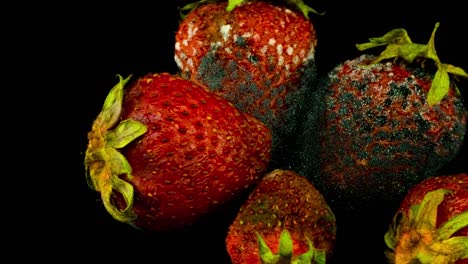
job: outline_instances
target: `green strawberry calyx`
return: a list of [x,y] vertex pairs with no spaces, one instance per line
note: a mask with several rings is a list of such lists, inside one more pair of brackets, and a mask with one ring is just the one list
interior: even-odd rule
[[201,5],[205,4],[212,3],[216,2],[216,0],[198,0],[200,1],[193,2],[185,5],[181,7],[178,7],[180,19],[184,19],[189,12]]
[[278,254],[274,254],[263,239],[259,233],[256,234],[259,246],[259,254],[262,264],[311,264],[309,263],[326,264],[326,254],[325,250],[315,249],[312,242],[308,237],[307,241],[309,249],[306,253],[304,253],[298,256],[294,256],[293,251],[293,242],[291,237],[288,231],[285,229],[280,233],[279,246]]
[[299,11],[300,10],[307,19],[311,19],[309,17],[309,12],[311,12],[317,15],[323,16],[324,14],[325,16],[326,11],[322,12],[321,13],[317,11],[303,2],[303,0],[287,0],[286,2],[291,5],[296,7]]
[[[306,18],[309,19],[309,12],[319,15],[324,15],[325,12],[320,13],[314,9],[303,2],[303,0],[285,0],[289,5],[294,6],[301,11]],[[199,1],[187,4],[187,5],[178,8],[182,19],[192,10],[199,6],[203,4],[210,3],[214,3],[220,0],[199,0]],[[226,11],[230,12],[238,6],[250,0],[228,0]]]
[[384,240],[388,248],[385,253],[392,263],[410,263],[433,264],[449,264],[454,263],[458,260],[468,258],[468,236],[451,236],[456,232],[468,226],[468,211],[465,211],[453,217],[438,227],[436,226],[438,207],[445,197],[451,191],[444,189],[437,189],[426,194],[420,204],[413,205],[410,209],[408,215],[399,213],[395,215],[393,223],[385,234]]
[[[131,77],[131,75],[124,80],[119,74],[119,83],[112,88],[106,98],[101,111],[93,123],[92,129],[88,134],[88,146],[85,155],[85,165],[86,179],[89,187],[95,191],[100,192],[101,198],[106,209],[116,220],[127,223],[131,223],[136,217],[135,213],[132,211],[134,191],[133,186],[119,177],[120,176],[132,177],[132,170],[128,161],[118,150],[145,133],[147,129],[145,125],[137,121],[128,119],[118,123],[122,108],[122,104],[124,93],[124,87]],[[112,202],[112,193],[119,192],[126,203],[126,207],[122,209],[117,208]]]
[[434,61],[437,67],[430,89],[427,96],[427,103],[432,106],[439,103],[448,93],[450,85],[450,80],[449,73],[467,78],[468,78],[468,73],[461,68],[448,64],[442,63],[437,55],[434,42],[435,37],[435,33],[440,24],[441,23],[437,22],[432,32],[430,39],[427,44],[423,44],[413,43],[408,35],[406,30],[401,28],[391,30],[382,37],[369,38],[369,42],[366,43],[356,44],[357,49],[361,51],[380,46],[387,46],[385,50],[381,53],[373,63],[377,63],[385,59],[398,58],[398,57],[404,59],[407,63],[412,63],[415,58],[421,58],[430,59]]

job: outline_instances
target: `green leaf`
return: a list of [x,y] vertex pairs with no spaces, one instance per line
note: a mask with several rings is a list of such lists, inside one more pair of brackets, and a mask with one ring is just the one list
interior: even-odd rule
[[373,63],[377,63],[383,60],[400,57],[409,63],[413,62],[415,58],[421,58],[430,59],[434,61],[438,68],[430,91],[428,95],[428,101],[429,105],[434,105],[441,101],[448,92],[450,85],[449,73],[468,78],[468,74],[463,69],[447,64],[442,64],[437,54],[435,47],[435,34],[441,23],[437,22],[434,27],[429,40],[426,44],[413,43],[405,30],[401,28],[392,30],[381,37],[369,38],[369,43],[356,44],[357,49],[361,51],[371,48],[379,46],[387,45],[386,49],[383,51]]
[[[312,260],[313,258],[319,260],[321,259],[320,253],[319,251],[315,251],[312,241],[308,238],[307,237],[307,241],[309,249],[309,250],[303,254],[302,254],[292,261],[293,264],[307,264],[312,263]],[[320,262],[319,262],[315,261],[315,263],[322,263]]]
[[293,242],[291,237],[289,233],[285,228],[280,235],[279,246],[279,253],[281,258],[284,259],[291,259],[293,254]]
[[435,47],[435,35],[436,31],[440,24],[441,23],[437,22],[431,34],[431,36],[426,46],[427,46],[427,50],[425,56],[427,58],[429,58],[433,60],[438,64],[440,64],[440,61],[437,55]]
[[437,210],[438,206],[443,200],[445,196],[449,191],[445,189],[437,189],[437,190],[429,192],[424,196],[414,220],[416,225],[415,228],[418,230],[427,229],[431,229],[436,230]]
[[389,45],[378,57],[374,62],[375,63],[377,63],[383,60],[398,57],[400,54],[400,47],[396,45]]
[[464,259],[468,258],[468,237],[464,236],[458,236],[456,237],[452,237],[446,240],[442,241],[443,246],[448,249],[449,249],[450,254],[452,259]]
[[387,231],[384,235],[384,241],[386,245],[389,249],[394,250],[396,246],[397,242],[397,238],[399,235],[401,224],[403,222],[407,220],[405,215],[401,212],[400,211],[395,214],[389,227]]
[[124,155],[115,149],[110,147],[106,147],[107,158],[106,159],[107,165],[110,166],[110,167],[112,171],[112,175],[122,175],[126,173],[127,177],[131,178],[131,174],[132,170],[131,166],[128,162]]
[[444,243],[449,244],[452,246],[450,247],[455,247],[459,249],[460,250],[458,254],[459,255],[459,259],[467,259],[468,257],[468,237],[464,236],[459,236],[461,237],[452,237],[444,241]]
[[450,85],[450,79],[448,73],[443,68],[439,67],[439,68],[435,74],[429,91],[427,97],[427,101],[430,106],[432,106],[440,102],[448,93]]
[[394,29],[390,31],[383,36],[381,37],[377,37],[369,38],[370,42],[366,43],[356,44],[356,47],[361,51],[371,48],[387,45],[396,44],[400,45],[412,43],[406,31],[406,30],[399,28],[401,29]]
[[399,47],[399,56],[409,63],[412,63],[416,57],[423,57],[427,50],[427,47],[428,46],[414,43],[413,44],[403,45]]
[[[136,219],[136,214],[132,211],[134,190],[132,185],[114,175],[111,176],[112,183],[112,187],[101,190],[101,198],[106,209],[112,216],[115,219],[122,222],[128,223]],[[126,206],[123,210],[119,210],[116,206],[113,205],[111,200],[112,194],[114,190],[122,194],[122,196],[125,200]]]
[[468,73],[461,68],[459,67],[454,66],[450,64],[442,64],[445,70],[450,73],[453,74],[463,77],[468,78]]
[[[85,171],[86,181],[88,185],[92,190],[99,191],[99,183],[100,175],[105,166],[105,161],[104,163],[102,153],[106,151],[104,149],[100,149],[93,152],[88,151],[87,149],[86,153],[85,162]],[[93,168],[91,169],[88,164],[93,164]]]
[[100,113],[96,121],[99,122],[99,126],[102,130],[106,130],[111,128],[118,120],[120,116],[122,106],[123,94],[123,89],[124,87],[131,77],[131,75],[124,80],[121,75],[118,75],[119,79],[119,83],[116,84],[111,90],[107,96],[103,105],[102,111]]
[[246,1],[244,0],[229,0],[228,3],[226,10],[226,11],[230,12],[236,7],[242,3]]
[[[316,252],[315,250],[314,258],[313,258],[316,264],[325,264],[326,262],[326,252],[323,250],[317,250]],[[304,263],[306,263],[305,261]],[[309,263],[308,261],[307,263]]]
[[137,138],[147,132],[147,127],[142,123],[138,121],[128,119],[121,122],[118,125],[115,129],[106,133],[106,140],[109,147],[117,148],[122,148]]
[[[110,130],[120,119],[124,94],[124,86],[130,80],[131,75],[124,80],[119,74],[119,83],[112,88],[104,101],[103,108],[93,124],[92,131],[88,133],[88,147],[86,151],[85,164],[86,181],[93,190],[100,192],[102,201],[107,211],[118,221],[129,223],[136,218],[136,214],[132,211],[134,190],[132,185],[119,177],[122,175],[128,178],[132,177],[132,170],[131,166],[123,154],[120,153],[116,148],[123,147],[146,131],[146,127],[139,122],[131,120],[122,121],[114,130]],[[120,193],[126,204],[125,208],[121,211],[112,201],[114,192]]]
[[325,15],[325,11],[321,13],[320,13],[306,4],[305,4],[303,0],[287,0],[288,4],[295,6],[296,6],[297,9],[301,11],[306,18],[309,19],[309,12],[311,12],[321,16],[324,15]]
[[463,228],[468,227],[468,211],[465,211],[455,216],[446,222],[444,223],[439,227],[438,234],[439,239],[444,240],[452,236],[454,233]]
[[370,43],[366,43],[356,44],[356,48],[361,51],[365,51],[364,50],[376,47],[381,46],[387,45],[387,43],[378,43],[368,42]]
[[272,252],[271,250],[263,239],[260,234],[256,232],[257,239],[259,248],[259,256],[263,264],[264,263],[275,263],[278,258],[278,256],[275,256]]

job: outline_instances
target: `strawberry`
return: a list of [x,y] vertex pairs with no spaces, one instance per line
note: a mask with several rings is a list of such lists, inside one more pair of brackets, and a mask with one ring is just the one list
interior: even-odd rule
[[187,227],[241,194],[247,188],[257,183],[264,174],[269,163],[271,144],[271,133],[265,125],[253,117],[241,112],[226,100],[197,84],[176,75],[163,73],[146,75],[127,85],[130,77],[123,79],[111,90],[105,101],[102,111],[97,117],[88,136],[89,142],[85,157],[85,164],[89,186],[100,193],[103,204],[112,217],[121,222],[130,224],[141,229],[156,231],[168,231]]
[[[318,13],[317,11],[306,4],[301,0],[287,0],[283,1],[285,2],[291,6],[295,7],[297,10],[301,11],[306,18],[309,18],[309,12],[311,12],[317,14],[323,15],[325,12],[321,13]],[[178,9],[182,12],[182,17],[184,17],[184,12],[190,11],[202,4],[211,3],[217,2],[217,0],[198,0],[200,1],[189,3]],[[226,11],[230,12],[231,11],[239,5],[248,1],[244,0],[228,0],[227,2]]]
[[[299,113],[303,98],[302,93],[311,86],[316,77],[315,50],[317,43],[316,31],[313,24],[297,10],[293,11],[282,5],[276,5],[263,1],[246,2],[238,5],[229,12],[225,1],[212,3],[209,1],[196,7],[186,15],[179,25],[175,41],[175,60],[182,76],[206,85],[210,90],[224,97],[244,112],[254,116],[263,122],[272,130],[273,136],[272,161],[283,160],[290,161],[287,151],[291,149],[292,140],[287,140],[290,136],[295,137],[298,132],[297,119],[301,117]],[[284,148],[287,143],[290,147]]]
[[456,173],[445,175],[429,177],[411,188],[402,201],[394,217],[393,222],[385,234],[385,242],[388,247],[386,254],[390,263],[453,264],[468,264],[468,173]]
[[[228,230],[225,243],[233,264],[274,263],[310,263],[313,258],[316,262],[312,263],[322,263],[332,255],[336,236],[336,221],[335,216],[323,197],[307,179],[291,170],[275,169],[266,175],[250,194],[247,200],[242,204],[238,213]],[[300,262],[291,262],[291,260]]]
[[404,29],[396,29],[378,38],[370,38],[371,42],[357,45],[360,50],[386,45],[387,47],[380,55],[366,54],[339,64],[319,81],[319,87],[312,97],[307,120],[301,140],[303,147],[303,165],[299,172],[312,180],[323,194],[328,198],[332,208],[336,206],[352,212],[374,201],[398,201],[412,185],[431,175],[454,158],[461,148],[466,131],[467,113],[462,97],[454,82],[450,81],[449,73],[468,78],[468,73],[452,65],[441,63],[435,52],[434,39],[437,23],[428,44],[413,43]]

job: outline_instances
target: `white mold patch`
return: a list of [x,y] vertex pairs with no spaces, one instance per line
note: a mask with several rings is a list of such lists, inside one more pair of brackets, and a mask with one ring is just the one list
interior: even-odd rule
[[193,68],[193,61],[190,57],[187,61],[188,66],[191,68]]
[[268,42],[268,44],[272,46],[275,45],[276,41],[274,38],[270,38]]
[[175,54],[174,59],[179,69],[183,69],[184,66],[180,58],[176,55]]
[[227,47],[224,49],[227,54],[232,54],[232,50],[228,47]]
[[293,57],[293,62],[294,64],[298,64],[300,61],[299,57],[297,55]]
[[252,37],[252,33],[250,32],[246,32],[243,34],[242,35],[243,38],[248,38]]
[[311,44],[310,48],[307,54],[306,60],[312,60],[314,58],[315,54],[315,49],[313,44]]
[[278,66],[282,66],[284,63],[284,57],[283,56],[279,56],[278,59]]
[[228,40],[230,35],[231,25],[224,25],[220,27],[220,32],[222,36],[224,41],[227,41]]
[[278,44],[276,47],[278,55],[282,55],[283,51],[283,47],[282,44]]
[[195,27],[194,29],[194,25],[191,21],[191,23],[189,23],[188,30],[188,40],[189,40],[195,35],[198,30],[198,27]]

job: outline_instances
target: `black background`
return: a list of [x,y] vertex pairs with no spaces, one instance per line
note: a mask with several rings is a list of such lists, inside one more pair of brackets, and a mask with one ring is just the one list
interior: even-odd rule
[[[85,181],[83,161],[87,143],[87,134],[108,92],[117,82],[116,74],[138,76],[152,72],[164,72],[177,73],[176,64],[173,58],[175,39],[179,18],[177,7],[182,2],[169,0],[144,3],[130,1],[101,5],[84,2],[69,3],[52,7],[47,14],[36,14],[43,23],[30,22],[29,26],[34,29],[30,39],[37,41],[35,49],[28,51],[35,54],[34,69],[47,69],[41,78],[48,88],[40,92],[50,92],[57,104],[42,106],[51,111],[57,136],[51,141],[60,143],[53,151],[56,158],[46,164],[66,158],[61,167],[66,166],[51,183],[55,187],[50,193],[50,199],[46,207],[50,214],[47,220],[51,226],[46,232],[59,234],[53,250],[47,251],[48,259],[57,257],[56,252],[68,252],[67,260],[105,260],[120,263],[125,259],[137,263],[141,261],[157,263],[230,263],[224,244],[224,240],[228,225],[233,218],[240,203],[235,203],[218,214],[188,230],[169,234],[151,234],[138,231],[129,226],[117,222],[110,217],[102,206],[98,195],[88,188]],[[432,5],[425,1],[400,0],[363,2],[359,1],[317,1],[304,1],[319,11],[326,10],[325,16],[309,15],[318,33],[316,59],[319,75],[324,74],[341,61],[354,58],[361,53],[354,48],[356,43],[367,42],[368,37],[377,37],[394,28],[405,28],[414,42],[427,43],[436,22],[441,23],[436,35],[435,43],[440,60],[468,70],[468,46],[467,35],[468,25],[464,8],[455,1],[444,1]],[[385,263],[383,237],[398,204],[381,204],[377,203],[369,210],[355,217],[342,216],[337,211],[338,237],[334,257],[331,263]],[[468,148],[466,143],[456,159],[442,169],[440,173],[466,172]],[[468,80],[461,80],[459,87],[464,97],[468,97]],[[60,154],[66,149],[68,154],[71,148],[71,156]]]

